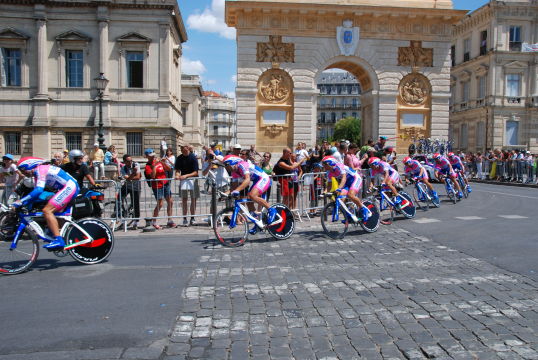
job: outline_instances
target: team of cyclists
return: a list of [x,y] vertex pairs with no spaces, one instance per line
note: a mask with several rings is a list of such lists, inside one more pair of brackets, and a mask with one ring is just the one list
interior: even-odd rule
[[[86,165],[82,163],[83,153],[79,150],[72,150],[69,154],[70,162],[59,167],[54,166],[40,158],[32,157],[23,157],[17,163],[17,167],[23,175],[34,178],[35,186],[30,193],[14,203],[12,207],[30,206],[37,201],[47,201],[42,211],[50,232],[54,240],[43,247],[50,250],[62,249],[65,245],[65,240],[59,235],[59,226],[55,214],[66,209],[71,201],[79,194],[84,180],[95,186],[96,184]],[[260,168],[236,155],[219,156],[219,158],[233,178],[241,179],[239,184],[230,194],[237,197],[248,188],[246,195],[251,201],[267,210],[267,221],[269,225],[275,220],[276,210],[272,208],[265,198],[265,194],[272,184],[271,177]],[[368,220],[372,213],[363,204],[359,196],[363,185],[362,175],[358,171],[354,170],[338,161],[334,156],[324,156],[320,162],[327,173],[328,184],[325,193],[331,191],[331,180],[335,178],[339,185],[335,192],[345,195],[356,204],[364,221]],[[398,171],[388,163],[376,157],[371,157],[368,161],[370,172],[370,177],[381,177],[384,184],[390,188],[394,195],[394,202],[397,207],[402,207],[406,205],[407,200],[401,197],[398,191],[398,186],[402,183]],[[451,177],[458,192],[458,197],[462,197],[462,190],[458,183],[456,170],[461,172],[468,191],[472,192],[465,175],[465,166],[459,157],[452,153],[445,157],[437,153],[433,157],[435,164],[435,174],[439,181],[444,182],[444,177]],[[428,188],[432,197],[439,198],[431,183],[427,171],[420,162],[409,157],[405,157],[403,161],[405,173],[415,181],[422,181]],[[256,225],[249,231],[254,234],[259,230]],[[47,193],[48,197],[42,198]]]

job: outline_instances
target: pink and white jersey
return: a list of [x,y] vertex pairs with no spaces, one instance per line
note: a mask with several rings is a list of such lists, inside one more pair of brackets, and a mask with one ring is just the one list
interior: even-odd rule
[[238,163],[236,170],[232,173],[232,177],[235,173],[237,177],[244,178],[248,174],[250,175],[250,179],[255,183],[262,179],[269,178],[269,177],[262,169],[255,165],[249,163],[245,161],[242,161]]
[[418,160],[411,160],[411,161],[409,164],[405,164],[405,170],[404,168],[405,173],[411,174],[413,176],[419,176],[423,167]]
[[347,178],[348,181],[350,176],[351,177],[355,178],[356,176],[360,176],[356,171],[341,163],[336,163],[336,167],[335,165],[332,170],[327,172],[327,176],[329,180],[333,178],[339,179],[342,178],[343,174],[346,174]]
[[46,187],[54,191],[58,191],[50,201],[54,205],[59,209],[65,207],[72,197],[76,196],[79,190],[78,185],[75,179],[65,171],[58,167],[50,165],[39,165],[33,172],[35,180],[35,187],[29,194],[20,200],[24,205],[31,203],[36,200]]
[[448,158],[448,159],[450,163],[454,168],[455,164],[456,166],[463,167],[463,164],[460,157],[455,155],[450,158]]
[[442,156],[439,160],[436,160],[435,168],[438,170],[443,170],[448,171],[450,168],[450,162],[446,157]]
[[385,174],[388,170],[389,177],[392,177],[394,173],[397,173],[395,169],[391,167],[391,165],[386,162],[382,161],[381,160],[380,165],[377,169],[371,168],[370,167],[370,171],[371,177],[376,177],[374,176],[381,174]]

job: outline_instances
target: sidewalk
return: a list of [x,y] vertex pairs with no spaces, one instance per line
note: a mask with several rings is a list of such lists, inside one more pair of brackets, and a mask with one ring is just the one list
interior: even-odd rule
[[424,359],[538,359],[538,284],[530,279],[508,272],[472,257],[391,225],[369,236],[352,230],[344,240],[336,241],[325,238],[317,227],[306,232],[303,227],[290,239],[279,242],[256,236],[242,248],[230,249],[218,245],[208,247],[182,296],[182,309],[170,338],[164,359]]
[[529,184],[513,182],[504,182],[489,180],[484,180],[474,179],[470,178],[469,181],[477,183],[478,183],[497,185],[511,186],[518,187],[538,188],[538,184],[533,183]]

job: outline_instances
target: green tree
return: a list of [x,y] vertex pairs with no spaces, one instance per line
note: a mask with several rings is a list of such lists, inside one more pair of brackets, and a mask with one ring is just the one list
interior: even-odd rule
[[361,140],[361,120],[357,118],[351,117],[347,117],[342,119],[336,123],[332,141],[337,141],[343,139],[349,140],[352,144],[353,143],[359,144]]

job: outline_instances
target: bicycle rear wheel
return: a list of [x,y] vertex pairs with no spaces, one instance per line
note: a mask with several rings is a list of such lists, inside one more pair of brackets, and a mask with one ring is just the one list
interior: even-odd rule
[[235,227],[231,228],[230,225],[232,217],[234,211],[234,207],[229,207],[220,211],[216,217],[213,226],[214,233],[217,238],[224,246],[231,247],[237,247],[244,244],[248,237],[248,220],[240,211],[237,215],[236,223]]
[[[92,242],[67,250],[74,260],[87,265],[96,264],[105,260],[112,252],[114,245],[114,236],[112,231],[108,225],[100,219],[92,218],[84,218],[75,222],[82,228],[93,238]],[[77,243],[86,239],[85,235],[80,230],[74,226],[70,226],[66,234],[65,238],[67,246]]]
[[17,229],[18,223],[18,216],[14,213],[10,211],[6,211],[0,214],[0,241],[11,241],[13,238]]
[[321,216],[321,221],[322,227],[324,231],[330,238],[335,239],[340,239],[344,237],[347,232],[349,224],[349,220],[346,215],[346,214],[340,206],[337,214],[336,210],[336,206],[335,202],[331,202],[326,204],[322,211]]
[[415,217],[416,213],[416,208],[413,202],[411,195],[403,191],[400,191],[399,193],[401,197],[407,200],[410,204],[400,209],[405,218],[410,219]]
[[425,211],[429,210],[429,202],[427,194],[427,190],[425,184],[424,184],[420,182],[416,184],[415,185],[413,189],[413,197],[415,201],[415,203],[421,210]]
[[1,239],[0,242],[0,274],[7,275],[11,275],[23,273],[29,269],[37,259],[39,252],[39,246],[36,234],[27,227],[20,235],[15,249],[11,249],[12,241]]
[[363,205],[368,208],[371,214],[367,221],[360,221],[360,225],[365,232],[372,233],[378,230],[380,222],[380,213],[378,207],[373,199],[363,199]]
[[[287,239],[292,236],[294,231],[295,225],[295,220],[293,214],[290,209],[286,206],[282,204],[274,204],[269,208],[275,208],[279,217],[282,218],[282,222],[278,223],[274,225],[268,225],[267,228],[268,233],[274,238],[278,240],[282,240]],[[266,219],[267,212],[264,212],[264,222],[267,223],[267,217]]]

